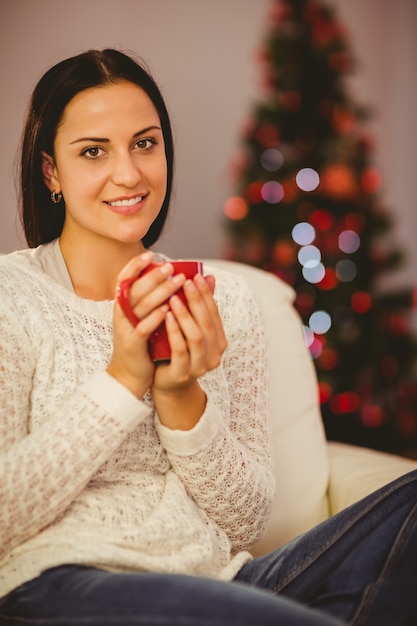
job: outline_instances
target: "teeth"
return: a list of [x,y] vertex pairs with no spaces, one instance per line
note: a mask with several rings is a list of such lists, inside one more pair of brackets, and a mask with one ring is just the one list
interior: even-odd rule
[[139,196],[128,200],[121,200],[107,203],[111,206],[119,207],[126,206],[131,206],[138,203],[142,201],[143,196]]

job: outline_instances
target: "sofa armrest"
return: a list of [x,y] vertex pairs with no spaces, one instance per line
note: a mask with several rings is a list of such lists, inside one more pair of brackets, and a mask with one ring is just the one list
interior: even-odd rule
[[417,468],[417,462],[400,456],[343,443],[329,442],[328,449],[330,464],[330,476],[328,492],[330,514],[334,514],[402,475]]

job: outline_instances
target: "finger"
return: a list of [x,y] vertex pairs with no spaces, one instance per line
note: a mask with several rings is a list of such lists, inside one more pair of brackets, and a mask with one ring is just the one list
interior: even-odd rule
[[171,350],[171,366],[172,372],[175,376],[180,378],[184,376],[188,378],[190,367],[190,355],[186,339],[178,323],[172,310],[170,310],[166,315],[165,321],[166,323],[166,328]]
[[210,333],[209,337],[210,345],[219,349],[222,355],[227,346],[227,342],[222,321],[218,308],[213,296],[215,281],[214,277],[203,277],[199,275],[194,278],[194,285],[199,294],[200,298],[196,298],[196,294],[192,289],[190,290],[187,282],[184,289],[187,293],[190,309],[202,327],[207,329],[209,333],[215,332],[215,339]]
[[134,276],[138,276],[141,272],[153,262],[154,256],[152,251],[146,251],[139,255],[134,257],[124,266],[122,270],[119,274],[117,278],[117,284],[124,280]]
[[[168,300],[171,295],[181,287],[185,279],[183,274],[172,276],[173,272],[173,268],[171,263],[150,264],[147,255],[142,255],[146,258],[137,258],[127,266],[119,276],[123,279],[119,282],[116,293],[116,298],[124,314],[132,325],[135,326],[155,308]],[[142,274],[135,273],[127,278],[122,278],[126,275],[127,269],[132,272],[132,269],[138,270],[142,266]],[[147,265],[143,268],[143,260]]]
[[[170,305],[178,325],[185,339],[190,361],[190,373],[196,378],[219,365],[221,354],[218,344],[216,331],[205,309],[204,303],[202,303],[202,314],[198,320],[194,317],[188,309],[176,295],[170,301]],[[201,297],[193,285],[192,287],[197,293],[197,298],[201,300]]]
[[204,277],[204,278],[212,294],[214,294],[215,286],[216,283],[215,278],[213,275],[208,275]]
[[172,295],[181,288],[185,280],[185,276],[182,274],[171,276],[172,265],[168,263],[154,269],[144,276],[139,278],[130,288],[129,298],[129,302],[139,319],[143,319],[147,315],[155,308],[167,302]]
[[195,375],[201,375],[202,370],[207,371],[206,361],[207,359],[207,338],[202,329],[193,316],[188,308],[179,297],[174,295],[169,302],[173,314],[180,330],[184,338],[189,355],[191,367]]

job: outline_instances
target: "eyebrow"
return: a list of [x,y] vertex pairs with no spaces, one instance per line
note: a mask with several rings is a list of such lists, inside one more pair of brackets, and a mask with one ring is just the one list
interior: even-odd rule
[[[107,143],[110,141],[108,138],[92,137],[83,137],[70,142],[70,146],[71,145],[81,142],[86,142],[86,141],[90,142]],[[162,130],[160,126],[149,126],[133,134],[133,138],[139,137],[153,130]]]

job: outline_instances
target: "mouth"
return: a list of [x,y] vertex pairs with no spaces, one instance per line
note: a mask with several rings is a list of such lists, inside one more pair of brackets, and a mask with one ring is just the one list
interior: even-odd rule
[[143,200],[144,196],[137,196],[129,199],[123,199],[112,201],[105,202],[110,206],[113,207],[130,207],[139,203]]
[[138,213],[142,208],[143,204],[141,203],[146,199],[147,195],[139,195],[134,197],[128,198],[122,198],[111,201],[107,201],[105,202],[112,212],[127,216]]

